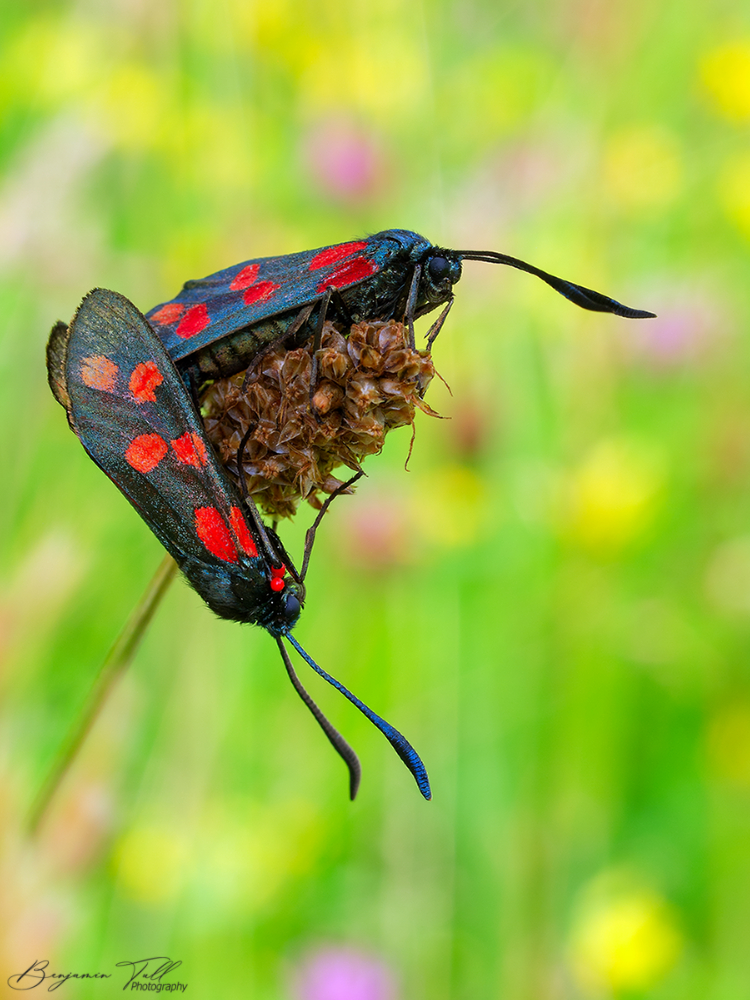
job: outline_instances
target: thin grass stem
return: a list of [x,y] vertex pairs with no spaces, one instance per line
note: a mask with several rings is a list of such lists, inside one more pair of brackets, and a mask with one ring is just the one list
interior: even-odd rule
[[47,814],[51,804],[109,696],[111,691],[132,660],[151,620],[175,574],[177,566],[172,557],[167,555],[162,562],[143,596],[107,655],[93,684],[87,703],[71,728],[65,741],[59,751],[50,771],[33,804],[27,820],[27,832],[31,837],[37,833]]

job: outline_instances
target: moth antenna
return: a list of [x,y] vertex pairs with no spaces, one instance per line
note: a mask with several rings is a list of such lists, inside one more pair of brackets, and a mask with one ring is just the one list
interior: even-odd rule
[[351,702],[383,733],[412,774],[422,795],[426,800],[431,800],[431,789],[426,769],[417,752],[401,733],[374,712],[337,680],[320,667],[307,653],[290,633],[285,636],[311,668],[333,686]]
[[361,766],[356,753],[350,745],[326,717],[303,686],[293,667],[281,638],[277,638],[277,642],[286,669],[292,684],[298,694],[318,723],[335,750],[344,761],[349,771],[350,799],[354,801],[359,787],[361,776]]
[[596,291],[560,278],[515,257],[491,251],[457,251],[458,255],[463,259],[503,264],[537,276],[569,300],[580,307],[592,311],[611,313],[626,318],[654,318],[656,314],[647,311],[634,309]]
[[302,567],[299,576],[299,582],[304,582],[307,572],[317,530],[322,520],[331,504],[336,497],[344,493],[356,482],[366,474],[360,469],[356,474],[347,481],[339,485],[334,492],[330,494],[324,502],[313,523],[306,533]]

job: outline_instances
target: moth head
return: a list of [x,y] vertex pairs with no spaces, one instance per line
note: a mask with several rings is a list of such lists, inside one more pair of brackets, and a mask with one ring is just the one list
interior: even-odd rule
[[285,589],[281,594],[282,614],[285,621],[287,629],[291,630],[298,620],[304,603],[305,591],[304,585],[290,579],[285,582]]
[[436,303],[444,302],[450,297],[453,285],[461,278],[461,259],[454,251],[432,248],[429,255],[423,262],[422,273],[423,292],[428,301]]

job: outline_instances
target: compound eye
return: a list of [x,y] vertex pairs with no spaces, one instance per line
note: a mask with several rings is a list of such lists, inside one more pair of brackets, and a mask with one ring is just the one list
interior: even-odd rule
[[284,613],[287,619],[296,621],[301,612],[301,604],[297,597],[293,593],[289,592],[285,598]]
[[429,260],[428,267],[428,272],[431,279],[435,281],[440,281],[449,276],[451,268],[450,262],[445,258],[441,256],[434,256]]

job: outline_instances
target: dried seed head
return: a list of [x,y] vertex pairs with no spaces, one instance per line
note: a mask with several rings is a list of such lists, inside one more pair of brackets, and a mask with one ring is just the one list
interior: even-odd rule
[[319,374],[311,401],[312,342],[290,352],[282,346],[263,355],[258,365],[244,373],[214,383],[203,398],[202,407],[207,434],[230,472],[239,477],[236,461],[239,444],[249,427],[253,429],[244,450],[242,471],[250,494],[265,512],[274,517],[292,516],[302,498],[319,508],[322,502],[318,494],[330,494],[342,483],[331,471],[341,465],[356,471],[365,456],[381,452],[388,429],[413,423],[415,407],[434,415],[422,398],[435,372],[429,352],[418,352],[409,347],[405,329],[399,322],[363,322],[352,326],[347,337],[331,323],[325,323],[317,359]]
[[321,416],[326,414],[337,407],[343,402],[345,394],[344,389],[340,386],[331,381],[323,381],[319,385],[312,399],[312,406],[314,411]]

